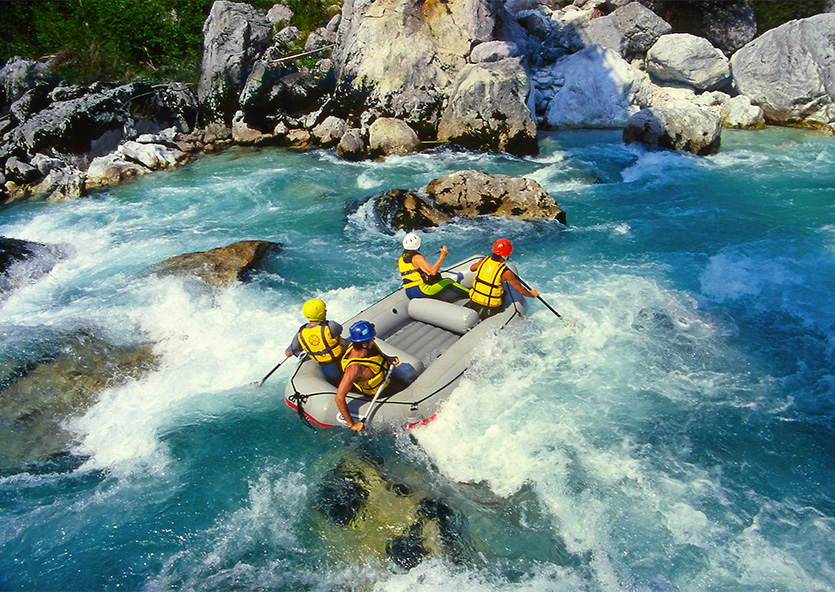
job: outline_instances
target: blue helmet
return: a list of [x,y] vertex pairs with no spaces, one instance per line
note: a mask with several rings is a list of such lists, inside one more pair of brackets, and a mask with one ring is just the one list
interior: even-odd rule
[[374,325],[367,321],[361,320],[352,325],[349,330],[349,335],[352,342],[357,343],[369,341],[376,337],[376,331]]

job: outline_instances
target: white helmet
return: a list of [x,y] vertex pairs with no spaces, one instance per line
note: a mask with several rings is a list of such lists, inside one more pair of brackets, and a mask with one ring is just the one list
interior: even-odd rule
[[421,240],[419,236],[412,232],[409,232],[403,239],[403,248],[406,250],[418,250],[421,245]]

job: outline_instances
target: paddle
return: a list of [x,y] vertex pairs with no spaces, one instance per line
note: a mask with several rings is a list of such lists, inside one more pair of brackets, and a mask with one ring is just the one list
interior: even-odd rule
[[[567,320],[561,315],[547,302],[540,296],[538,294],[537,299],[539,300],[554,314],[570,327],[575,330],[578,330],[577,324],[572,321]],[[517,275],[516,277],[519,281],[526,289],[531,290],[530,285],[525,282],[522,278]]]
[[263,385],[266,380],[283,364],[293,356],[287,356],[280,362],[269,372],[259,381],[254,382],[249,384],[260,386],[259,387]]
[[360,422],[365,423],[365,421],[368,417],[373,409],[374,405],[379,397],[381,393],[386,385],[389,378],[394,368],[394,364],[390,364],[389,368],[384,379],[372,400],[370,404],[367,412],[359,420]]

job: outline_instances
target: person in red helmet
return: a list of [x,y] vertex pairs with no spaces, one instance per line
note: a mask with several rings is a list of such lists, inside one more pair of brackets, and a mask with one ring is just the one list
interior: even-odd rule
[[481,320],[503,311],[504,282],[508,283],[524,297],[535,298],[540,295],[536,289],[529,290],[520,283],[514,272],[507,267],[505,260],[511,255],[513,248],[511,242],[505,239],[499,239],[494,244],[491,256],[483,258],[471,266],[471,270],[476,272],[472,287],[469,292],[470,300],[465,306],[477,311]]

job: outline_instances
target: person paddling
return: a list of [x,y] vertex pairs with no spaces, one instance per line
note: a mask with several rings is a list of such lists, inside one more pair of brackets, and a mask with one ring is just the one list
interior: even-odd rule
[[321,299],[315,298],[307,301],[302,308],[302,312],[308,322],[300,327],[289,347],[285,352],[287,357],[301,355],[304,351],[313,359],[318,362],[327,380],[333,384],[339,384],[342,377],[340,362],[346,347],[341,336],[342,326],[338,323],[326,319],[326,305]]
[[365,424],[361,421],[353,421],[347,406],[346,397],[352,388],[369,397],[373,396],[387,387],[391,379],[387,377],[390,365],[398,366],[400,362],[398,358],[385,355],[375,343],[376,331],[372,323],[362,320],[353,324],[349,330],[349,337],[351,341],[342,359],[341,364],[343,374],[336,393],[335,402],[348,427],[355,431],[361,431]]
[[397,263],[403,282],[403,286],[409,299],[418,298],[434,298],[451,301],[467,296],[468,292],[464,287],[449,278],[439,278],[438,273],[445,258],[449,251],[446,246],[441,246],[439,259],[432,266],[419,252],[421,241],[420,237],[414,233],[410,232],[402,240],[404,251]]
[[469,293],[470,301],[464,305],[476,311],[482,320],[503,311],[504,282],[508,283],[523,296],[531,298],[539,297],[538,291],[534,289],[529,290],[521,284],[514,272],[507,267],[505,260],[511,255],[513,248],[511,242],[505,239],[499,239],[494,244],[491,256],[482,258],[471,266],[471,270],[476,272],[473,282],[473,286]]

